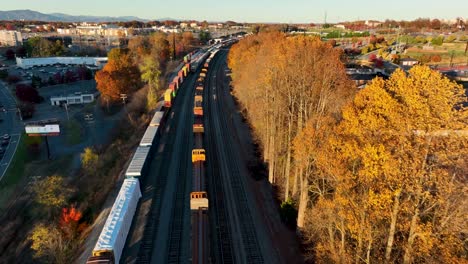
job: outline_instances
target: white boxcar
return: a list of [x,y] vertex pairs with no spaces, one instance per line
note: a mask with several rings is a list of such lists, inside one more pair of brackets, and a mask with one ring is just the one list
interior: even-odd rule
[[163,111],[159,111],[155,113],[150,123],[150,126],[159,126],[164,115],[164,112]]
[[138,147],[135,152],[133,157],[127,169],[126,174],[127,177],[141,177],[148,157],[150,148],[146,147]]
[[93,250],[93,257],[104,256],[112,257],[114,261],[113,263],[119,263],[129,230],[131,226],[133,217],[135,213],[138,202],[141,197],[141,191],[138,179],[125,179],[108,217],[101,233]]
[[154,140],[158,131],[158,128],[160,127],[154,126],[148,126],[140,142],[140,146],[143,147],[151,147],[154,142]]

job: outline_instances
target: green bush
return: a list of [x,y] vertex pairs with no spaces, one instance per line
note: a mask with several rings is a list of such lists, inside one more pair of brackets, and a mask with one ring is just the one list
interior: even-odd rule
[[450,43],[454,42],[457,38],[457,37],[453,35],[449,35],[451,36],[448,36],[445,40],[446,43]]
[[287,199],[289,200],[283,202],[280,207],[280,216],[283,222],[288,226],[292,228],[295,228],[297,223],[297,218],[298,212],[295,206],[295,204],[291,199]]
[[341,36],[341,35],[340,31],[330,31],[332,32],[328,33],[326,37],[329,39],[332,38],[340,38]]
[[432,44],[437,46],[441,46],[442,45],[444,41],[444,37],[443,36],[440,36],[433,38],[431,41]]
[[0,79],[4,79],[3,80],[7,78],[8,76],[8,71],[6,70],[0,70]]

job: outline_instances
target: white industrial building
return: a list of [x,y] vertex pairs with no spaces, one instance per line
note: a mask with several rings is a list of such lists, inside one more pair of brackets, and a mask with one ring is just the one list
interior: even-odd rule
[[97,92],[96,94],[90,93],[86,93],[80,94],[82,93],[76,93],[78,94],[74,94],[63,96],[51,96],[50,101],[52,106],[59,106],[63,104],[71,105],[76,104],[83,104],[90,103],[94,101],[97,95]]
[[57,28],[57,33],[63,35],[78,35],[78,30],[75,28]]
[[16,62],[17,66],[26,69],[36,66],[44,66],[57,64],[70,65],[83,65],[94,66],[98,68],[102,68],[107,62],[107,57],[56,57],[34,58],[21,58],[17,57]]
[[1,30],[0,31],[0,45],[3,46],[17,46],[21,45],[23,40],[21,32],[17,31]]
[[163,32],[168,33],[178,33],[181,31],[177,28],[172,28],[164,26],[156,27],[158,26],[153,26],[152,29]]
[[110,24],[94,25],[83,23],[83,24],[74,28],[64,28],[66,29],[58,28],[57,31],[58,34],[67,35],[73,35],[94,36],[128,36],[129,34],[128,29],[123,27],[118,27],[115,25]]

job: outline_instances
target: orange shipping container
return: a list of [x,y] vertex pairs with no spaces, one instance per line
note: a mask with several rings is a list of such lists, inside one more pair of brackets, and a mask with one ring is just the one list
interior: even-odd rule
[[172,91],[169,89],[168,88],[165,92],[164,97],[164,106],[167,107],[171,107],[172,105]]

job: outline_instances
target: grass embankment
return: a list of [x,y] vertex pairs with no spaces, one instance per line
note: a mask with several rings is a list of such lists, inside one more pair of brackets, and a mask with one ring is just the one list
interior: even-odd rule
[[49,161],[45,163],[40,159],[38,157],[39,154],[35,154],[28,151],[28,145],[35,144],[41,144],[42,138],[40,137],[29,137],[25,134],[22,134],[19,141],[17,149],[9,167],[0,183],[0,208],[4,208],[7,205],[15,191],[19,188],[23,187],[31,177],[36,176],[41,177],[51,175],[55,173],[62,173],[65,175],[69,168],[72,159],[72,155],[65,156],[59,159]]
[[27,155],[26,139],[26,135],[22,134],[19,140],[18,146],[10,165],[5,174],[0,184],[0,188],[9,186],[16,183],[20,180],[20,177],[23,173],[26,161]]
[[82,129],[80,124],[77,120],[73,119],[71,119],[71,120],[67,122],[65,127],[66,129],[66,143],[69,145],[75,145],[80,143],[81,141],[81,129]]
[[24,175],[25,164],[27,163],[27,149],[25,141],[26,135],[22,134],[19,140],[18,146],[13,158],[5,174],[0,183],[0,208],[4,208],[8,202],[8,198],[12,193],[14,189],[14,186],[18,183],[23,179]]

